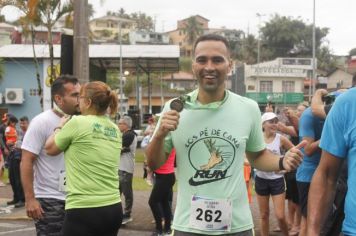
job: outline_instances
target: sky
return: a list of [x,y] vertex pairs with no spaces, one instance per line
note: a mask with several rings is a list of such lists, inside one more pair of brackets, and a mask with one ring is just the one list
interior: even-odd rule
[[[209,20],[209,28],[219,28],[224,27],[232,29],[239,29],[257,35],[259,22],[263,26],[264,22],[269,21],[274,14],[296,18],[300,17],[305,23],[310,24],[313,22],[313,0],[222,0],[218,1],[208,0],[127,0],[89,0],[89,3],[93,4],[95,12],[95,17],[99,17],[105,15],[107,11],[114,11],[118,10],[122,7],[128,13],[136,12],[140,11],[154,18],[156,23],[156,31],[160,32],[174,30],[177,24],[177,20],[183,19],[193,15],[201,15]],[[315,0],[315,22],[317,27],[325,27],[329,28],[329,33],[326,38],[326,44],[328,44],[334,54],[339,55],[347,55],[352,48],[356,48],[356,15],[355,11],[356,7],[356,0]],[[8,19],[12,19],[17,12],[12,9],[6,8],[1,11]],[[257,17],[258,12],[262,17]]]

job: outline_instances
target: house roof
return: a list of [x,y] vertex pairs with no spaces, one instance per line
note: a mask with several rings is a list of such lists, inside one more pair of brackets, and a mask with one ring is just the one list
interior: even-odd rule
[[[180,56],[179,46],[175,45],[122,45],[122,56],[124,69],[131,70],[135,70],[139,66],[142,70],[152,72],[160,71],[175,72],[179,70],[179,54]],[[89,57],[91,58],[91,62],[104,69],[111,68],[119,68],[120,49],[120,45],[89,45]],[[32,45],[26,44],[11,44],[0,47],[0,58],[16,58],[20,59],[27,58],[29,59],[33,57]],[[35,45],[35,50],[37,58],[49,58],[49,54],[48,45]],[[60,45],[54,45],[54,58],[60,58]]]
[[195,79],[192,73],[187,72],[183,71],[179,71],[179,72],[164,76],[163,79],[164,80],[195,80]]
[[104,17],[95,18],[91,20],[90,21],[90,22],[97,21],[105,21],[109,20],[118,22],[121,21],[119,22],[135,23],[135,21],[133,20],[128,19],[119,17],[117,16],[102,16]]
[[191,17],[198,17],[203,19],[207,21],[211,21],[210,20],[202,16],[197,14],[198,15],[195,15],[185,18],[181,20],[178,21],[184,21],[190,18]]
[[0,22],[0,28],[5,29],[14,29],[15,27],[15,26],[4,22]]

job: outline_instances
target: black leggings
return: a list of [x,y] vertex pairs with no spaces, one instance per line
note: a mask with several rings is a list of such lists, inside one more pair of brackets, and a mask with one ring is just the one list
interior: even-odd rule
[[121,202],[113,205],[101,207],[89,208],[84,208],[70,209],[66,211],[63,228],[62,230],[63,236],[117,236],[120,227],[122,222],[122,209]]
[[149,200],[149,204],[155,220],[156,224],[156,231],[162,231],[162,226],[161,222],[162,216],[161,209],[162,209],[165,221],[165,231],[170,230],[172,217],[171,207],[169,202],[172,201],[172,188],[175,182],[175,177],[174,173],[169,174],[155,174],[155,181]]

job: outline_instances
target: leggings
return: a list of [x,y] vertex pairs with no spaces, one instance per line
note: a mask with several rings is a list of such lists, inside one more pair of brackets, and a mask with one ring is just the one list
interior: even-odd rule
[[162,223],[161,225],[162,213],[163,211],[163,216],[165,220],[165,231],[169,231],[171,226],[172,214],[170,204],[172,193],[172,188],[175,182],[175,177],[174,172],[170,174],[155,174],[156,179],[149,199],[149,204],[155,220],[156,224],[156,230],[161,233],[162,229]]
[[116,204],[102,207],[88,208],[84,208],[70,209],[66,211],[63,228],[62,230],[63,236],[117,236],[120,227],[122,222],[122,207],[120,202]]

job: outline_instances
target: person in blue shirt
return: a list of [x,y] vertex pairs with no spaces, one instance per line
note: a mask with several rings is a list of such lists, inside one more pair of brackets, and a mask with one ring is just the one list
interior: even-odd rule
[[354,169],[356,164],[356,88],[352,88],[347,92],[339,96],[336,100],[330,112],[327,117],[320,143],[322,151],[322,155],[320,163],[315,173],[311,184],[309,196],[310,200],[308,208],[308,227],[307,231],[308,235],[319,235],[321,230],[321,226],[326,217],[331,205],[338,175],[343,160],[346,160],[348,165],[348,187],[345,205],[345,218],[342,228],[344,235],[356,235],[356,213],[354,209],[356,208],[356,188],[354,188],[356,180],[356,173]]
[[319,163],[320,159],[321,151],[319,147],[319,140],[321,136],[324,120],[317,117],[312,114],[311,108],[307,108],[303,113],[299,122],[299,135],[301,140],[307,141],[307,145],[302,149],[304,156],[302,163],[297,170],[296,176],[299,195],[299,203],[301,210],[302,218],[301,222],[300,235],[305,235],[306,231],[307,208],[308,202],[308,196],[310,184],[313,175]]

